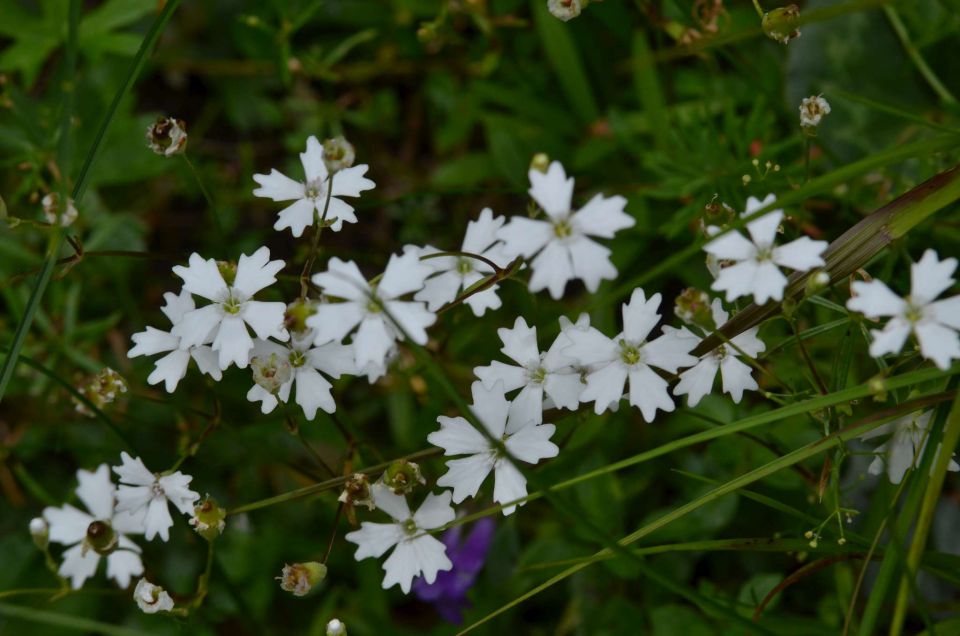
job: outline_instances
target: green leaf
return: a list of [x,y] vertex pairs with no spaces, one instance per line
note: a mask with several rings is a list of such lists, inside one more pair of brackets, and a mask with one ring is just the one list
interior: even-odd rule
[[585,70],[573,39],[570,34],[568,25],[558,20],[550,14],[545,3],[541,0],[532,0],[533,11],[536,29],[549,62],[571,106],[585,125],[594,122],[599,116],[599,111]]

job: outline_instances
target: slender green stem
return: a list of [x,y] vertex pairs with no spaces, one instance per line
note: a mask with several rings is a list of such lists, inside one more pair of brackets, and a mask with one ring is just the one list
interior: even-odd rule
[[192,608],[200,608],[208,593],[208,588],[214,560],[214,541],[207,541],[207,556],[204,570],[198,578],[197,590],[191,605]]
[[215,203],[200,174],[185,151],[180,155],[194,178],[207,204],[217,233],[218,238],[223,248],[226,239],[225,232],[220,215],[219,210]]
[[332,197],[332,184],[335,173],[331,171],[328,175],[326,183],[326,193],[324,207],[322,213],[318,217],[315,211],[316,225],[309,255],[304,265],[300,278],[301,291],[300,298],[301,302],[305,300],[308,292],[310,275],[319,250],[319,242],[329,208],[330,201]]
[[759,0],[753,0],[753,5],[759,17],[762,19],[764,15],[764,12],[759,2]]
[[930,87],[945,104],[957,104],[957,99],[940,80],[926,62],[919,51],[912,42],[905,26],[893,6],[884,6],[883,10],[902,47],[921,75]]

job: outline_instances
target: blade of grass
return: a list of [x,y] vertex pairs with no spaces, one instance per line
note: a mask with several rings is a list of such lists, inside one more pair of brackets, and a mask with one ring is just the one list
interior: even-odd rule
[[584,124],[589,124],[599,118],[599,110],[594,98],[593,93],[574,41],[569,32],[569,27],[548,13],[546,3],[539,0],[531,0],[536,29],[549,62],[571,106]]
[[0,603],[0,615],[39,624],[68,629],[89,633],[103,634],[107,636],[149,636],[146,632],[141,631],[84,618],[77,617],[45,610],[22,607],[5,603]]
[[[149,30],[135,56],[127,76],[114,98],[80,170],[72,192],[72,199],[79,205],[88,184],[89,172],[120,103],[135,81],[146,61],[147,55],[181,0],[169,0]],[[64,234],[63,230],[58,228],[52,235],[47,249],[44,263],[34,285],[26,308],[19,322],[0,373],[0,402],[2,402],[7,387],[19,359],[19,353],[24,343],[43,295],[50,280]],[[70,18],[67,55],[69,73],[68,81],[73,82],[77,43],[77,20]],[[72,113],[72,98],[73,90],[65,91],[64,112],[68,114],[61,126],[60,149],[69,148],[69,124]],[[59,204],[66,205],[65,197],[61,195]],[[66,184],[67,174],[63,171],[62,183]]]

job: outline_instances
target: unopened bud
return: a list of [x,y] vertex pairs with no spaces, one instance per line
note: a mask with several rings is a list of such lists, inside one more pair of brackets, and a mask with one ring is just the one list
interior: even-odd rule
[[308,299],[298,300],[288,304],[284,317],[285,326],[288,331],[302,333],[306,332],[310,329],[306,324],[306,320],[318,311],[316,302]]
[[684,322],[702,327],[711,331],[715,330],[717,326],[713,318],[708,293],[692,287],[686,289],[676,297],[674,312]]
[[78,217],[78,211],[72,199],[68,197],[65,205],[62,211],[60,209],[60,203],[59,194],[55,192],[51,192],[44,196],[41,202],[45,220],[52,225],[56,225],[59,217],[59,225],[62,227],[67,227],[73,224]]
[[234,284],[237,272],[237,263],[232,261],[216,261],[217,268],[227,286],[231,286]]
[[736,216],[735,211],[729,206],[717,199],[716,195],[709,203],[705,205],[704,212],[704,219],[705,225],[724,226],[733,221]]
[[301,597],[306,595],[326,577],[327,568],[324,564],[317,562],[286,564],[280,577],[276,577],[284,591],[291,592],[294,596]]
[[144,578],[141,578],[136,585],[133,596],[138,606],[144,613],[151,614],[162,612],[171,612],[174,608],[174,604],[173,600],[169,594],[164,588],[153,584]]
[[535,170],[542,173],[546,173],[549,167],[550,159],[546,153],[536,153],[532,159],[530,165],[530,170]]
[[805,296],[811,296],[816,295],[827,289],[830,282],[830,277],[829,273],[822,269],[814,272],[807,278],[805,292]]
[[[100,410],[107,405],[114,402],[119,394],[127,392],[127,384],[121,375],[109,367],[105,367],[86,383],[78,387],[78,391]],[[76,411],[93,418],[93,413],[86,404],[73,397]]]
[[187,140],[186,126],[184,121],[170,117],[159,117],[156,122],[147,127],[146,135],[148,146],[152,151],[161,156],[168,157],[185,151]]
[[843,537],[842,537],[838,539],[838,544],[842,546],[846,544],[846,539]]
[[811,530],[809,530],[804,533],[804,537],[809,540],[813,538],[815,533]]
[[86,553],[86,550],[91,549],[101,556],[105,556],[113,552],[116,548],[118,544],[118,537],[109,522],[103,521],[93,521],[88,526],[85,538],[83,544],[82,553]]
[[326,628],[326,636],[347,636],[347,631],[345,623],[344,623],[338,619],[334,618],[327,623]]
[[798,25],[800,15],[800,11],[798,5],[789,5],[787,6],[774,9],[764,14],[762,20],[762,26],[763,30],[768,37],[782,44],[786,44],[790,41],[800,36]]
[[362,473],[355,473],[345,481],[344,489],[338,499],[341,502],[356,507],[361,505],[366,507],[370,510],[374,510],[376,506],[373,500],[368,477]]
[[408,494],[413,491],[417,484],[426,484],[425,480],[422,476],[418,464],[404,460],[396,460],[388,467],[381,478],[382,483],[389,488],[397,495]]
[[874,397],[874,401],[881,402],[886,401],[887,397],[887,388],[885,380],[882,376],[875,376],[869,380],[868,387],[869,385],[870,390]]
[[342,136],[324,140],[323,147],[323,158],[325,166],[330,173],[335,173],[346,168],[350,167],[354,164],[355,156],[355,151],[353,146]]
[[194,506],[194,515],[189,519],[189,523],[194,529],[199,534],[208,541],[212,541],[221,535],[225,527],[226,510],[218,505],[213,498],[207,495],[200,503]]
[[548,0],[547,6],[550,13],[555,17],[565,22],[570,20],[579,16],[583,7],[581,0]]
[[255,383],[271,394],[276,394],[284,384],[292,378],[292,367],[288,359],[275,353],[271,353],[267,356],[256,356],[251,359],[250,365]]
[[29,530],[32,538],[36,546],[41,550],[46,550],[49,542],[49,526],[46,520],[41,517],[35,517],[29,523]]

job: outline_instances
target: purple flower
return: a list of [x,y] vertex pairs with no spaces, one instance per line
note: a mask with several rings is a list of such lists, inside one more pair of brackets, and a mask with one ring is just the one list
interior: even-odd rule
[[433,604],[438,613],[446,620],[455,624],[461,624],[463,610],[470,605],[465,595],[474,582],[482,567],[495,530],[495,522],[489,518],[481,518],[475,524],[469,535],[461,542],[462,526],[456,526],[447,531],[441,539],[447,549],[447,555],[454,565],[451,570],[439,572],[434,583],[430,584],[426,583],[423,578],[417,578],[413,584],[413,590],[419,599]]

